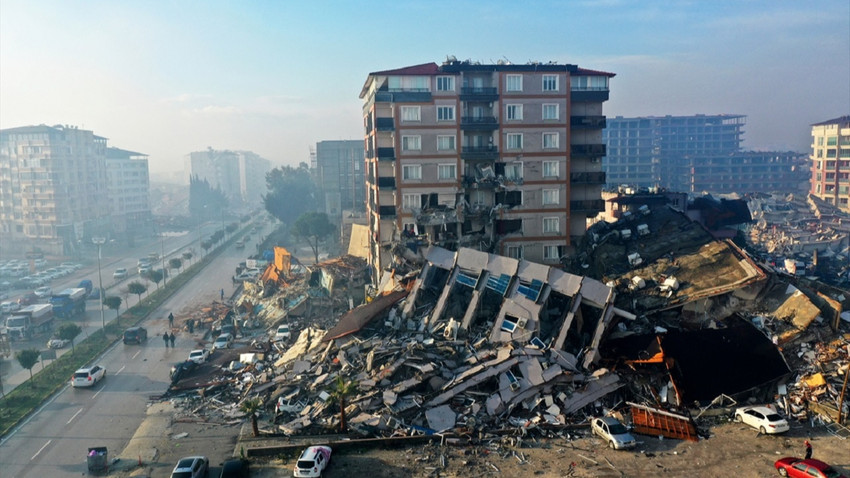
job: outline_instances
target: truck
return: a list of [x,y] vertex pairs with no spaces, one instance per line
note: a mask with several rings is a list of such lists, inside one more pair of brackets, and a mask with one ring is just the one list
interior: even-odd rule
[[6,319],[5,326],[10,339],[14,340],[29,339],[35,334],[50,331],[53,325],[53,307],[49,304],[33,304],[21,309],[11,316]]
[[70,318],[76,315],[81,315],[85,313],[87,292],[85,288],[70,288],[53,295],[50,300],[53,309],[53,313],[56,317],[63,318]]

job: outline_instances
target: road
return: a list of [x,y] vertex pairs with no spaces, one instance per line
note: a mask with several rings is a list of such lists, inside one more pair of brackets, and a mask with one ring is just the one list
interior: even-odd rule
[[[149,396],[160,394],[167,389],[170,364],[185,359],[202,335],[197,331],[192,337],[185,332],[179,332],[175,348],[166,348],[156,335],[167,327],[166,317],[169,311],[176,311],[176,327],[182,316],[180,312],[219,299],[219,292],[223,287],[228,295],[234,291],[230,278],[238,262],[244,259],[244,252],[231,247],[225,251],[199,275],[173,296],[143,324],[148,328],[150,337],[147,343],[140,346],[118,343],[107,351],[98,362],[107,368],[107,378],[90,389],[75,389],[67,387],[58,393],[29,419],[0,443],[0,475],[14,477],[78,476],[86,473],[85,456],[88,446],[106,446],[115,457],[126,445],[144,418]],[[225,457],[210,457],[213,464],[218,463]]]

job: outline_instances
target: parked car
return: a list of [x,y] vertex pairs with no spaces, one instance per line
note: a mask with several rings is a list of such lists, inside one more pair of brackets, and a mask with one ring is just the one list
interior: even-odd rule
[[91,367],[78,369],[71,377],[71,383],[72,387],[91,387],[104,378],[106,373],[105,368],[99,365],[95,365]]
[[179,460],[171,474],[171,478],[199,478],[207,476],[209,465],[209,461],[207,457],[203,456],[192,456],[182,458]]
[[788,422],[783,418],[773,409],[763,406],[747,406],[738,408],[735,412],[734,420],[739,423],[743,423],[758,429],[761,434],[775,434],[787,432],[790,428]]
[[248,461],[240,459],[231,459],[226,461],[221,465],[222,469],[219,478],[247,478],[249,475]]
[[210,354],[208,350],[204,349],[197,349],[193,350],[189,353],[188,360],[192,361],[199,364],[204,362],[208,359]]
[[816,459],[805,459],[790,457],[785,457],[775,462],[775,467],[781,476],[795,478],[848,478],[840,473],[828,464]]
[[116,280],[121,280],[127,277],[128,271],[127,273],[127,269],[122,267],[123,268],[118,268],[114,271],[113,275],[113,279]]
[[63,348],[69,344],[69,340],[57,338],[55,338],[48,340],[47,345],[48,349],[59,349]]
[[290,339],[291,335],[290,329],[288,324],[283,324],[278,326],[276,332],[274,336],[274,341],[278,341]]
[[7,314],[19,310],[21,306],[18,302],[12,301],[4,301],[0,303],[0,312]]
[[197,368],[198,364],[196,362],[189,360],[185,360],[187,361],[177,363],[172,366],[170,372],[170,376],[172,384],[176,383]]
[[332,449],[327,446],[311,446],[306,449],[297,460],[294,469],[294,476],[300,478],[302,477],[307,478],[320,477],[330,461]]
[[43,286],[38,288],[34,291],[34,294],[39,298],[45,298],[50,297],[53,293],[53,289],[47,286]]
[[227,333],[223,333],[217,337],[213,344],[213,349],[217,349],[228,348],[232,345],[233,339],[231,335]]
[[128,344],[135,343],[140,345],[147,340],[148,336],[147,330],[143,327],[133,327],[125,330],[123,336],[123,343]]
[[607,442],[609,447],[613,449],[625,449],[635,447],[636,441],[633,436],[629,433],[626,427],[615,418],[611,417],[602,417],[600,418],[594,418],[591,422],[591,428],[593,432]]

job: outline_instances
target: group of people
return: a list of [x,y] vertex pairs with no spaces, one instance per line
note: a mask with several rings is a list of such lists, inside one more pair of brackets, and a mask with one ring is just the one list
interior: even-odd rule
[[164,342],[166,347],[169,347],[169,342],[172,349],[175,345],[175,335],[173,332],[169,335],[170,334],[166,331],[163,335]]

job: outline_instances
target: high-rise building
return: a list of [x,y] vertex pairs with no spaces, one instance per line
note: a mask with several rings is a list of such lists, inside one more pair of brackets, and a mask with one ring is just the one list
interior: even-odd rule
[[124,235],[131,241],[135,237],[153,232],[153,226],[150,196],[150,186],[148,156],[144,154],[112,147],[108,147],[106,151],[106,166],[109,201],[109,209],[114,233],[119,236]]
[[609,188],[625,185],[640,187],[660,187],[672,191],[691,193],[771,192],[776,191],[799,192],[804,190],[807,177],[805,156],[791,151],[780,152],[742,151],[743,129],[746,117],[741,115],[696,115],[691,116],[638,117],[628,118],[619,117],[609,118],[603,136],[607,149],[604,167]]
[[811,168],[810,193],[846,211],[850,209],[850,114],[812,125],[812,150],[810,158]]
[[258,206],[262,201],[262,196],[267,190],[266,181],[266,173],[272,168],[269,161],[250,151],[221,151],[210,148],[206,151],[192,152],[185,157],[185,169],[188,173],[186,178],[195,176],[206,181],[214,188],[220,188],[234,207],[249,205]]
[[610,73],[584,69],[570,64],[538,63],[516,65],[505,62],[485,65],[451,58],[441,65],[432,63],[370,73],[362,89],[365,142],[367,201],[370,231],[370,261],[377,273],[391,264],[391,245],[403,241],[436,244],[452,249],[464,246],[543,263],[557,263],[586,231],[587,219],[605,208],[600,194],[605,181],[601,159],[606,153],[601,134],[606,122],[601,106],[608,98]]
[[35,251],[56,256],[76,254],[80,241],[88,240],[94,235],[110,236],[111,228],[106,161],[107,139],[75,127],[38,125],[0,130],[0,235],[4,252],[12,255]]
[[365,167],[363,142],[359,140],[336,140],[334,141],[321,141],[316,144],[315,154],[316,162],[316,175],[320,208],[334,220],[338,219],[344,211],[365,211],[365,196],[366,188],[364,171]]

